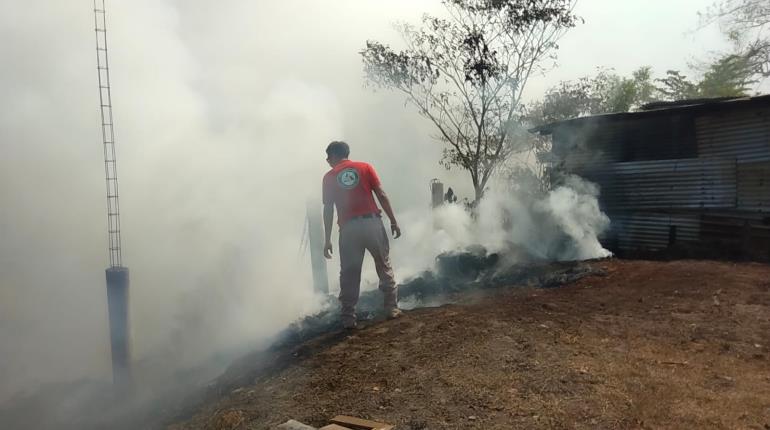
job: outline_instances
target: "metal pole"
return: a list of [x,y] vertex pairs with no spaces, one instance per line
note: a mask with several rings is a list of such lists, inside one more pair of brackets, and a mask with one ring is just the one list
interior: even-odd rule
[[110,329],[112,363],[113,371],[113,382],[116,386],[124,388],[131,384],[130,353],[129,306],[129,269],[122,267],[111,267],[106,270],[106,274],[108,305]]
[[324,238],[320,205],[312,200],[308,200],[307,209],[308,235],[313,275],[313,282],[315,291],[325,295],[329,295],[328,273],[325,258],[323,254]]
[[431,197],[432,208],[436,208],[442,205],[444,201],[444,187],[442,182],[437,179],[433,179],[430,183]]
[[121,227],[120,222],[119,193],[115,144],[114,119],[112,105],[110,76],[107,46],[107,30],[105,0],[93,0],[94,20],[96,38],[97,70],[98,81],[107,196],[107,221],[109,246],[108,247],[110,267],[106,271],[107,292],[113,374],[113,385],[122,390],[128,388],[131,382],[130,328],[129,321],[129,271],[122,263]]

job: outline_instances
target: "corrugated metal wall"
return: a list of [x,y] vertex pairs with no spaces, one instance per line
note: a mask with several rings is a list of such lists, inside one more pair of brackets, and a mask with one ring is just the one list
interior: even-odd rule
[[698,146],[698,156],[711,158],[716,157],[734,159],[740,162],[770,161],[770,110],[750,110],[742,112],[736,112],[725,114],[714,114],[701,116],[696,119],[696,135]]
[[737,208],[742,210],[764,212],[770,212],[770,162],[757,162],[755,163],[744,163],[738,165],[737,179],[738,183],[737,190]]
[[570,170],[579,169],[611,163],[635,161],[692,158],[697,156],[692,116],[684,114],[647,118],[637,120],[607,121],[596,123],[590,122],[554,130],[554,140],[559,143],[554,148],[557,157],[565,162],[564,167]]
[[601,200],[603,209],[611,212],[635,210],[667,209],[718,208],[735,208],[736,198],[736,163],[730,160],[708,159],[685,159],[683,160],[668,160],[648,161],[608,164],[594,170],[582,172],[583,176],[599,185],[601,190]]
[[589,121],[554,130],[554,154],[561,162],[561,168],[598,184],[601,190],[600,204],[611,220],[612,226],[605,243],[619,250],[662,250],[674,245],[686,244],[713,248],[718,253],[723,246],[726,254],[739,252],[770,259],[770,108],[743,107],[732,105],[729,111],[697,113],[677,112],[670,116],[627,118],[614,122],[603,119],[596,123]]
[[696,214],[675,214],[652,212],[638,212],[634,213],[616,213],[611,216],[611,234],[617,242],[616,246],[624,250],[636,250],[641,249],[655,251],[667,248],[671,242],[676,243],[696,243],[700,238],[700,217]]

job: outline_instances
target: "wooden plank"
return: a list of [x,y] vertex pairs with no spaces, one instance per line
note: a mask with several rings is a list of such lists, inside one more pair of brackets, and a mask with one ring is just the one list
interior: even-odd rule
[[333,423],[348,427],[354,430],[390,430],[394,428],[394,426],[387,424],[343,415],[339,415],[330,420]]
[[331,424],[318,429],[321,430],[352,430],[352,429],[335,424]]

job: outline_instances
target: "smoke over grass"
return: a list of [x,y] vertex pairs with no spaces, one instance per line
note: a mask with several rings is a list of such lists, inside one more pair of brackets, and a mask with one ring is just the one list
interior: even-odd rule
[[445,204],[432,212],[412,212],[407,215],[408,234],[404,238],[405,245],[394,250],[395,267],[402,279],[407,279],[432,266],[434,257],[443,252],[462,250],[475,245],[481,245],[490,252],[503,254],[512,259],[510,263],[517,263],[516,258],[534,259],[550,261],[568,261],[607,257],[611,255],[599,242],[598,238],[609,226],[609,219],[600,209],[598,203],[599,190],[595,185],[575,176],[569,176],[562,185],[547,192],[540,192],[524,189],[513,190],[501,183],[487,191],[475,210],[466,209],[463,204]]
[[[305,199],[320,195],[320,181],[327,168],[323,149],[330,140],[344,138],[352,144],[354,157],[374,161],[388,189],[414,190],[441,172],[435,161],[441,148],[428,140],[422,124],[405,111],[399,99],[373,95],[362,87],[358,46],[370,32],[390,32],[390,22],[399,16],[383,14],[382,7],[342,1],[330,7],[299,2],[274,4],[266,15],[262,4],[238,1],[222,2],[141,0],[129,2],[106,2],[121,198],[124,262],[131,270],[131,315],[134,360],[153,375],[198,365],[229,350],[248,348],[319,305],[312,291],[309,260],[296,258],[305,217]],[[0,36],[13,42],[0,46],[5,66],[0,69],[0,93],[8,103],[0,111],[0,357],[0,403],[18,393],[37,391],[41,384],[90,378],[103,381],[111,379],[104,271],[107,264],[106,212],[91,2],[74,5],[51,0],[45,2],[2,4]],[[395,206],[401,210],[425,201],[421,192],[391,192]],[[396,7],[406,14],[422,11],[401,1]],[[346,23],[342,10],[356,15],[359,21]],[[409,155],[391,149],[409,145]]]
[[[321,303],[312,292],[308,256],[298,258],[307,197],[320,198],[320,180],[326,169],[324,147],[330,140],[343,139],[351,143],[353,157],[374,163],[404,227],[405,238],[392,242],[396,273],[401,280],[432,265],[435,254],[477,242],[496,250],[512,242],[546,258],[582,258],[599,252],[589,233],[599,229],[590,199],[582,191],[537,201],[492,192],[482,205],[476,223],[460,206],[447,206],[436,213],[437,231],[428,207],[428,180],[438,176],[463,195],[472,194],[462,172],[444,172],[437,163],[442,148],[429,138],[432,130],[396,97],[363,89],[358,49],[365,38],[392,38],[390,22],[400,19],[411,20],[430,7],[404,0],[378,4],[353,0],[312,4],[302,1],[272,2],[268,15],[262,2],[228,1],[223,2],[138,0],[130,2],[108,2],[108,24],[121,198],[124,262],[131,270],[131,323],[137,378],[150,396],[166,389],[173,381],[198,382],[195,375],[214,375],[237,353],[258,347],[293,320],[318,309]],[[101,387],[111,378],[104,270],[107,263],[106,217],[91,4],[51,1],[4,3],[0,15],[0,37],[13,43],[1,44],[0,94],[7,103],[0,111],[0,370],[0,404],[20,393],[68,393],[47,384],[92,379]],[[584,245],[560,249],[565,234]],[[66,404],[53,411],[63,417],[78,409]],[[329,264],[330,282],[336,286],[337,260]],[[510,226],[498,224],[500,210],[509,212]],[[585,217],[572,218],[574,209],[587,213]],[[561,233],[542,232],[554,224]],[[212,366],[196,374],[185,372]]]

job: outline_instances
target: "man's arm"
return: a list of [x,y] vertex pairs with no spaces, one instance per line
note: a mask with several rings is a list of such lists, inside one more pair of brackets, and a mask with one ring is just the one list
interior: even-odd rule
[[334,209],[333,203],[329,204],[324,204],[323,209],[323,217],[325,232],[325,236],[324,255],[327,259],[331,259],[332,253],[332,246],[331,239],[333,219]]
[[384,191],[381,186],[377,185],[378,186],[373,187],[373,191],[379,201],[382,208],[390,220],[391,226],[391,230],[393,235],[397,240],[401,235],[401,231],[396,219],[393,211],[388,197]]

